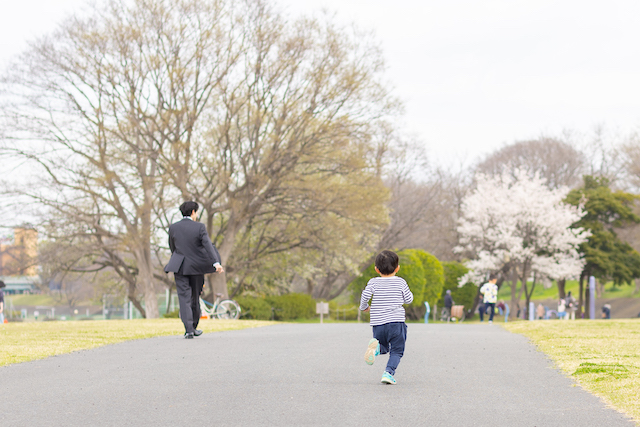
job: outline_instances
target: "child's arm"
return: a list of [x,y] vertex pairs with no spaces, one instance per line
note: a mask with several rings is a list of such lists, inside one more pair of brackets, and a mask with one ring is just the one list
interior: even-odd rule
[[359,308],[361,311],[365,311],[369,309],[369,306],[368,301],[372,298],[373,292],[373,287],[371,284],[367,284],[361,295],[360,307]]
[[405,304],[409,304],[413,301],[414,297],[406,281],[402,289],[402,293],[403,299]]

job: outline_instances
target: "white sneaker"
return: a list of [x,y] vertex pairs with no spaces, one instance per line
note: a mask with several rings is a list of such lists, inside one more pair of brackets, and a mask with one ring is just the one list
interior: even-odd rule
[[487,323],[492,324],[492,321],[491,320]]
[[369,365],[373,365],[376,355],[377,357],[380,353],[380,348],[378,339],[372,338],[369,342],[367,350],[366,350],[364,358],[366,363]]
[[393,376],[389,373],[385,371],[381,379],[381,383],[393,385],[397,384],[397,383]]

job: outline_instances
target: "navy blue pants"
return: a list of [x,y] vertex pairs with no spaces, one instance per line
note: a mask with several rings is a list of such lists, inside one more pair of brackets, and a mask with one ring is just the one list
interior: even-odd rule
[[484,303],[484,305],[481,309],[479,313],[480,313],[480,320],[482,323],[484,315],[488,310],[490,315],[490,316],[489,320],[492,321],[494,316],[496,303]]
[[385,370],[393,376],[404,353],[405,345],[407,334],[407,325],[403,322],[393,322],[385,324],[373,326],[373,337],[378,340],[380,345],[380,353],[385,354],[389,353],[389,359]]

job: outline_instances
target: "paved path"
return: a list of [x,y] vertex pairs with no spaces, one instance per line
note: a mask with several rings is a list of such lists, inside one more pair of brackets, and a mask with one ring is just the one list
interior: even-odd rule
[[386,363],[386,356],[379,358],[374,366],[365,365],[363,356],[371,331],[365,324],[292,324],[237,331],[207,334],[193,340],[185,340],[177,336],[136,341],[0,368],[0,426],[295,426],[314,425],[357,426],[401,425],[412,426],[633,426],[631,422],[580,388],[558,371],[521,336],[508,333],[497,325],[409,325],[407,348],[396,375],[399,385],[389,386],[378,383]]

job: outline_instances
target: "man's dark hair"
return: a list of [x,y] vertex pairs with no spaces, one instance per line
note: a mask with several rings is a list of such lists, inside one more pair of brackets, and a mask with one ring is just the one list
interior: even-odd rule
[[183,216],[190,216],[193,210],[194,211],[198,211],[199,207],[198,203],[191,201],[186,201],[179,208]]
[[0,281],[0,289],[6,287],[5,283],[1,280]]
[[388,275],[394,273],[399,264],[399,257],[394,251],[384,250],[376,256],[375,265],[380,273],[384,275]]

